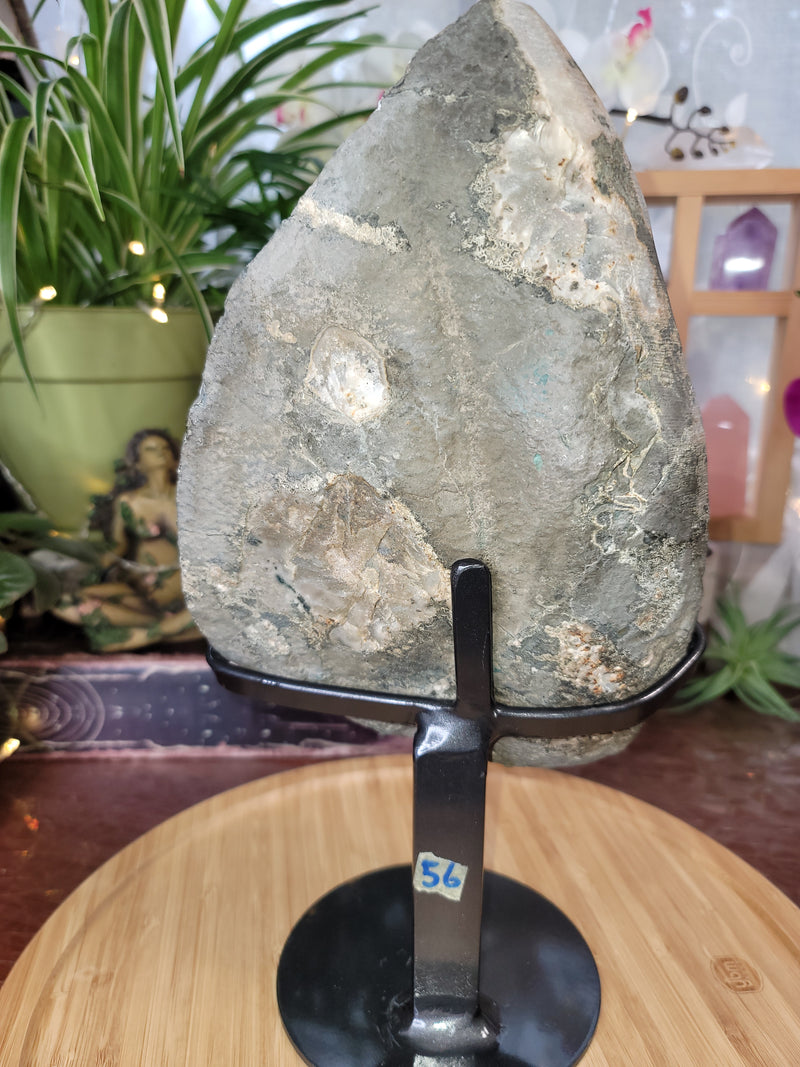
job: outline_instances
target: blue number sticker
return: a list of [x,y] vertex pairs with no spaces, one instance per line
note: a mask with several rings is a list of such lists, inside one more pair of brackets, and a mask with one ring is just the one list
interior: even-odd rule
[[418,855],[414,873],[413,885],[416,892],[438,893],[451,901],[459,901],[462,895],[464,884],[468,871],[468,867],[452,860],[440,857],[430,852],[423,852]]

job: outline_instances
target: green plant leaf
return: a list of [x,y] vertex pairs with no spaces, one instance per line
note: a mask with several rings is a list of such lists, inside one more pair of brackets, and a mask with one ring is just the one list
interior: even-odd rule
[[0,142],[0,287],[8,319],[11,336],[25,374],[31,387],[35,389],[25,352],[21,325],[18,312],[16,270],[18,201],[28,137],[34,121],[29,116],[15,119],[6,129]]
[[39,82],[36,87],[34,101],[34,124],[36,143],[41,153],[43,149],[46,125],[50,118],[49,111],[51,98],[55,84],[54,80],[46,79]]
[[[326,48],[324,52],[300,68],[283,83],[284,89],[291,89],[296,85],[308,85],[308,81],[314,74],[351,55],[382,43],[382,38],[378,35],[365,35],[351,41],[333,42],[325,41]],[[317,91],[319,87],[314,86],[312,91]]]
[[143,123],[140,119],[142,100],[142,81],[146,43],[144,32],[138,20],[131,18],[129,22],[127,40],[127,62],[123,72],[127,71],[127,95],[130,118],[128,124],[131,138],[129,152],[129,158],[139,174],[144,153],[143,142]]
[[86,69],[86,77],[94,84],[98,91],[102,91],[102,59],[100,41],[93,33],[85,33],[71,39],[67,46],[67,56],[78,56],[82,53]]
[[[31,99],[30,95],[22,85],[14,79],[0,71],[0,83],[11,96],[15,98],[21,104],[25,111],[29,113],[31,109]],[[8,122],[13,121],[14,114],[9,106],[3,113],[7,118]]]
[[97,548],[89,541],[76,538],[71,538],[58,535],[54,535],[44,540],[41,546],[72,559],[91,564],[96,564],[99,560]]
[[32,60],[42,64],[53,63],[65,69],[66,65],[62,61],[35,48],[17,42],[0,23],[0,41],[3,45],[2,51],[11,53],[21,61],[20,65],[24,67],[32,76],[32,82],[37,82],[41,77],[41,70],[34,64],[26,63],[26,60]]
[[91,145],[88,128],[83,124],[60,123],[55,126],[63,135],[73,155],[93,203],[101,220],[105,220],[105,213],[101,202],[100,191],[98,186],[93,163]]
[[163,179],[165,116],[165,103],[162,96],[156,96],[150,114],[151,124],[149,134],[149,150],[147,162],[146,185],[144,204],[145,210],[152,215],[158,208],[158,189]]
[[91,35],[98,41],[103,42],[106,37],[110,14],[110,6],[108,0],[82,0],[82,5],[88,17],[88,28]]
[[174,145],[177,155],[179,168],[182,172],[185,166],[181,126],[179,118],[173,66],[172,44],[168,14],[163,0],[132,0],[136,12],[154,56],[159,77],[159,84],[169,119]]
[[126,196],[135,201],[139,199],[138,189],[133,168],[107,110],[105,102],[95,86],[79,72],[70,66],[67,73],[71,89],[88,113],[90,122],[94,124],[97,141],[102,145],[120,190]]
[[717,603],[717,611],[730,636],[734,638],[743,634],[747,629],[747,622],[738,600],[738,591],[732,590],[729,594],[720,598]]
[[0,516],[0,535],[4,532],[21,532],[47,534],[53,530],[52,522],[47,517],[26,512],[2,512]]
[[778,652],[762,664],[762,673],[767,680],[774,684],[792,687],[800,691],[800,659],[785,653]]
[[712,675],[696,679],[680,689],[676,697],[676,707],[680,710],[698,706],[714,701],[729,691],[736,681],[736,673],[732,667],[726,665]]
[[205,116],[196,136],[187,146],[187,169],[191,176],[204,167],[212,154],[223,156],[230,145],[240,144],[258,129],[257,121],[287,101],[311,100],[301,94],[282,94],[260,95],[256,99],[247,101],[238,108],[234,117],[227,112],[221,112],[212,122]]
[[186,0],[165,0],[168,22],[170,30],[170,40],[174,53],[174,50],[181,24]]
[[34,571],[36,579],[33,588],[33,602],[36,613],[41,614],[49,610],[58,602],[61,597],[63,589],[62,583],[58,576],[36,560],[30,559],[29,563]]
[[771,620],[771,631],[776,644],[780,644],[786,637],[800,626],[800,613],[795,605],[789,605],[775,613]]
[[212,82],[219,71],[222,61],[229,53],[233,36],[240,22],[241,15],[249,0],[229,0],[225,12],[213,41],[210,51],[204,55],[199,80],[185,125],[187,140],[191,140],[197,127],[198,120],[204,109],[206,96]]
[[740,700],[757,712],[782,718],[788,721],[800,721],[800,716],[772,686],[756,672],[752,671],[739,679],[733,687],[733,691]]
[[107,190],[104,195],[126,205],[133,213],[137,215],[151,228],[172,261],[176,271],[180,275],[187,287],[193,304],[200,314],[203,321],[207,336],[210,341],[214,331],[213,323],[206,303],[192,276],[184,267],[180,255],[166,235],[156,223],[143,212],[139,206],[118,193]]
[[131,110],[129,61],[130,57],[129,36],[131,5],[130,0],[123,0],[114,6],[104,43],[104,80],[103,95],[106,100],[109,116],[120,135],[128,157],[135,166],[135,157],[133,153],[133,127],[137,119],[136,112]]
[[35,572],[28,562],[19,555],[0,549],[0,612],[2,612],[32,589],[36,580]]
[[[73,292],[77,293],[82,289],[90,289],[99,297],[103,292],[107,280],[90,249],[85,242],[81,242],[73,232],[68,232],[63,235],[62,242],[62,247],[66,254],[64,258],[68,266],[71,270],[70,277],[75,286]],[[64,291],[64,303],[72,305],[79,302],[61,282],[59,286],[59,292]]]
[[[44,211],[37,221],[37,231],[41,232],[43,243],[41,262],[37,265],[37,277],[42,278],[46,268],[43,261],[56,262],[60,256],[62,221],[65,195],[57,183],[61,176],[69,173],[73,160],[70,149],[64,137],[59,135],[51,136],[54,121],[48,116],[42,124],[41,137],[38,142],[39,153],[44,165],[43,188],[41,194],[43,201]],[[20,218],[20,229],[25,232],[25,216]]]
[[321,122],[288,137],[281,144],[281,148],[286,151],[303,149],[308,152],[320,149],[327,150],[334,146],[329,143],[314,144],[315,139],[348,121],[367,119],[373,112],[375,108],[369,108],[339,116]]
[[198,129],[204,124],[214,121],[255,85],[263,70],[286,54],[298,51],[314,42],[316,38],[335,28],[356,15],[326,20],[296,31],[259,52],[243,65],[209,98],[203,113],[203,120]]
[[[52,276],[48,276],[51,261],[48,250],[51,245],[50,228],[58,225],[58,219],[50,217],[51,205],[49,196],[32,194],[29,188],[30,183],[24,174],[20,196],[17,235],[17,300],[21,303],[33,303],[34,314],[26,317],[22,327],[24,335],[36,320],[36,299],[42,284],[52,284]],[[29,144],[28,152],[32,151]]]
[[[251,41],[267,33],[282,23],[291,22],[324,9],[343,6],[351,0],[303,0],[301,2],[272,9],[264,14],[242,21],[236,29],[229,43],[227,55],[237,55]],[[208,56],[214,43],[212,38],[200,46],[189,60],[176,75],[176,86],[179,96],[195,80],[200,78]],[[344,18],[358,18],[360,13],[354,13]]]

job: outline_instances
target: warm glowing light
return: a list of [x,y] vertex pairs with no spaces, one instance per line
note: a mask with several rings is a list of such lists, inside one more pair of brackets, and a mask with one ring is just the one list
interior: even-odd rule
[[770,392],[771,386],[769,382],[762,378],[758,378],[750,376],[745,380],[758,392],[764,394]]
[[146,250],[144,244],[138,240],[131,240],[128,244],[128,250],[133,254],[139,256],[143,256]]
[[634,108],[630,107],[626,114],[626,123],[629,125],[633,123],[637,119],[638,115],[638,111]]
[[19,739],[12,737],[5,741],[1,747],[0,745],[0,760],[3,760],[11,756],[20,747],[20,743]]
[[74,53],[69,56],[67,61],[70,66],[74,67],[78,67],[80,64],[80,56],[76,53]]
[[753,257],[739,256],[725,259],[724,266],[725,273],[746,273],[759,270],[764,266],[765,262],[764,257]]
[[166,291],[164,285],[159,282],[154,284],[152,294],[155,301],[160,303],[165,299]]
[[167,313],[162,308],[156,307],[149,308],[149,314],[152,319],[157,322],[163,324],[167,323],[169,321]]
[[42,301],[52,301],[57,295],[57,291],[54,286],[50,285],[40,288],[38,295]]

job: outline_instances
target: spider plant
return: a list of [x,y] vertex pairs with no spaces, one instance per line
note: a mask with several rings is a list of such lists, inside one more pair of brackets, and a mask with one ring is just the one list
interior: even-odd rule
[[[354,116],[333,116],[298,137],[280,141],[273,113],[288,102],[317,101],[324,71],[343,57],[377,42],[377,37],[336,40],[339,28],[365,12],[335,13],[347,0],[307,0],[247,18],[245,0],[232,0],[224,10],[207,0],[218,22],[215,32],[178,68],[173,49],[180,30],[185,0],[81,0],[86,30],[69,43],[65,57],[48,55],[18,39],[0,24],[0,51],[13,54],[21,72],[21,83],[0,72],[0,287],[11,338],[29,379],[21,305],[48,299],[71,306],[151,304],[156,284],[159,302],[196,307],[211,335],[211,314],[244,261],[235,230],[237,212],[266,211],[274,228],[317,174],[319,150],[328,143],[331,127]],[[223,219],[229,231],[221,241],[215,232]]]
[[740,604],[738,592],[731,590],[717,601],[719,624],[711,627],[703,663],[706,673],[685,686],[680,692],[676,710],[683,711],[714,700],[730,692],[755,711],[800,723],[800,715],[779,692],[776,686],[800,689],[800,658],[780,649],[780,645],[800,624],[800,611],[795,605],[781,608],[766,619],[749,625]]

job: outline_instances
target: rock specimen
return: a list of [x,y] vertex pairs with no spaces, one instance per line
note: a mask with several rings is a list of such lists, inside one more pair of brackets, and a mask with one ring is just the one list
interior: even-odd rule
[[[598,704],[638,693],[665,674],[686,652],[699,604],[707,509],[702,434],[638,187],[603,108],[559,42],[529,7],[511,0],[482,0],[423,48],[368,122],[341,147],[294,212],[233,288],[215,338],[184,446],[179,495],[185,596],[200,626],[220,653],[242,665],[286,677],[391,692],[444,697],[454,695],[448,569],[458,557],[480,557],[493,571],[497,699],[512,705]],[[583,758],[625,739],[614,736],[556,745],[558,756]],[[549,763],[552,745],[535,743],[522,756]]]

